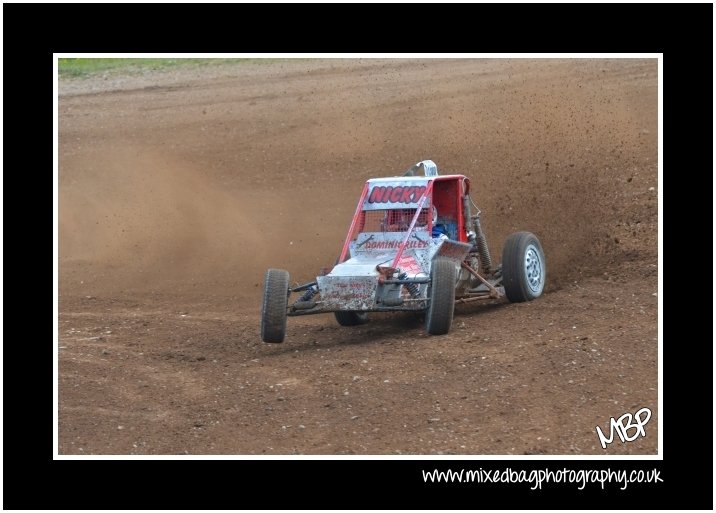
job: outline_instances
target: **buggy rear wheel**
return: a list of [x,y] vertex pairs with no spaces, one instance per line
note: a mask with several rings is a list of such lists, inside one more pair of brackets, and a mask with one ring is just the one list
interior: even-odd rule
[[367,312],[344,311],[333,312],[337,321],[341,326],[353,326],[365,324],[369,321]]
[[431,278],[428,291],[428,296],[430,300],[429,306],[425,316],[426,330],[430,335],[443,335],[449,332],[452,322],[454,313],[455,295],[455,286],[457,278],[457,272],[456,267],[453,261],[445,258],[438,257],[434,261],[431,268]]
[[510,302],[523,302],[535,299],[541,295],[543,291],[546,277],[546,265],[544,253],[538,238],[530,232],[517,232],[510,235],[505,242],[502,255],[502,263],[503,283],[506,296]]
[[265,276],[261,318],[261,337],[264,342],[271,343],[280,343],[284,340],[286,331],[287,311],[287,305],[289,292],[289,272],[279,269],[268,269]]

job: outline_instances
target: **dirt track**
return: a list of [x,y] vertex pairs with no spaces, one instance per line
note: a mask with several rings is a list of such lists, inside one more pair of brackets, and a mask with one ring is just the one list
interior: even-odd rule
[[[656,60],[322,60],[240,65],[60,83],[59,109],[59,312],[59,452],[68,454],[655,454],[657,449],[657,75]],[[548,291],[540,300],[525,304],[496,303],[458,306],[450,335],[426,337],[421,324],[407,315],[378,315],[366,326],[342,329],[329,315],[290,319],[284,345],[264,345],[257,334],[262,276],[267,267],[287,268],[293,281],[305,282],[337,257],[363,182],[369,177],[396,174],[422,159],[433,159],[441,171],[468,174],[495,259],[507,234],[524,228],[540,236],[548,261]],[[601,448],[594,427],[646,406],[653,412],[644,438]]]

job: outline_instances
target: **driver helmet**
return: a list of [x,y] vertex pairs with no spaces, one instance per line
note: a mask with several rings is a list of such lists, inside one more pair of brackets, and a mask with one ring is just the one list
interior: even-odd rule
[[[422,214],[420,217],[420,226],[428,226],[428,208],[423,208]],[[437,208],[433,204],[432,209],[432,226],[435,226],[437,224],[438,216]]]

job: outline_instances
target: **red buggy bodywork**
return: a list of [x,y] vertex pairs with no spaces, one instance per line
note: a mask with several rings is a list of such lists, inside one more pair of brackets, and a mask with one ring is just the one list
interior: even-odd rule
[[[367,212],[366,205],[375,206],[390,206],[397,217],[401,212],[401,207],[416,210],[420,207],[427,207],[428,213],[435,206],[443,221],[453,228],[450,239],[468,243],[468,236],[463,207],[463,198],[469,194],[470,184],[469,179],[463,175],[446,175],[434,177],[405,177],[401,179],[390,178],[368,180],[364,187],[338,262],[344,261],[349,249],[349,244],[356,234],[364,231]],[[416,221],[421,213],[426,217],[428,231],[432,230],[432,218],[423,211],[416,213]]]

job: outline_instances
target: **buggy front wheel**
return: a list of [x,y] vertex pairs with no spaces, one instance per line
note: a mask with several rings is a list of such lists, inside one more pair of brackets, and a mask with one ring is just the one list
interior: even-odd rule
[[434,261],[431,267],[431,278],[428,291],[429,303],[428,309],[425,315],[426,331],[432,335],[443,335],[449,332],[452,322],[454,313],[455,295],[455,286],[457,278],[457,272],[456,267],[453,261],[445,258],[438,257]]
[[289,291],[289,272],[279,269],[268,269],[265,276],[263,298],[261,316],[261,337],[264,342],[271,343],[280,343],[284,340],[286,331],[287,311],[287,307]]

